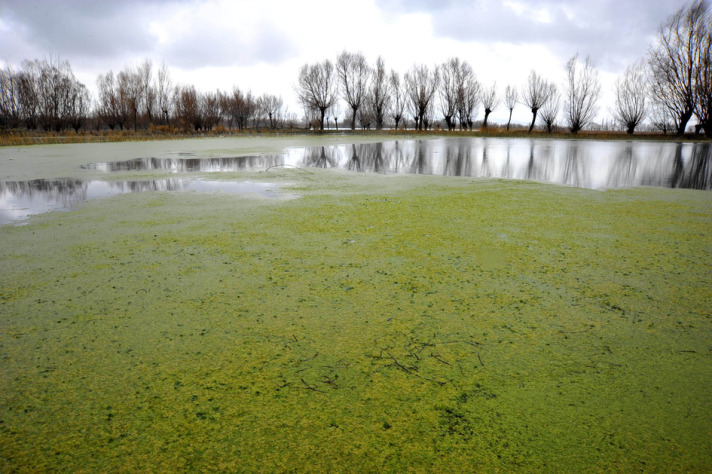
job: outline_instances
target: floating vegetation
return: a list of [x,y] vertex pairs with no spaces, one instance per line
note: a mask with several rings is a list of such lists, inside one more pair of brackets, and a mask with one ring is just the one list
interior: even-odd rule
[[289,183],[304,197],[294,200],[248,200],[235,195],[192,193],[134,193],[86,203],[76,212],[36,216],[24,227],[0,226],[0,359],[0,469],[4,471],[187,471],[345,471],[496,471],[709,471],[712,467],[712,381],[711,196],[708,192],[643,188],[602,192],[530,183],[416,176],[363,175],[334,171],[279,168],[269,171],[270,180]]

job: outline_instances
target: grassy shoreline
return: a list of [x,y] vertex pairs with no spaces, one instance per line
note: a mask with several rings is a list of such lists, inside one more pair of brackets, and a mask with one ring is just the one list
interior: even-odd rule
[[[269,200],[214,193],[140,193],[87,202],[77,211],[34,216],[25,227],[0,226],[0,354],[4,363],[0,381],[0,471],[174,471],[178,470],[269,471],[475,471],[708,471],[712,469],[712,291],[708,283],[712,264],[712,198],[708,192],[651,188],[597,191],[525,182],[425,176],[361,175],[343,171],[274,169],[267,173],[230,173],[224,178],[276,182],[299,199]],[[245,148],[267,147],[247,141]]]

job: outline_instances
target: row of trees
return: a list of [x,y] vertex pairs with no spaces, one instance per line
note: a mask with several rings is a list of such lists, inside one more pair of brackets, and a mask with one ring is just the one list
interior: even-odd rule
[[[355,129],[357,118],[363,128],[382,128],[386,116],[390,117],[396,128],[407,113],[411,116],[417,129],[427,129],[436,115],[442,118],[447,129],[471,129],[479,108],[484,112],[482,127],[487,127],[490,113],[503,102],[509,111],[508,130],[515,105],[522,104],[532,112],[531,131],[539,119],[549,132],[561,117],[570,131],[575,134],[589,125],[597,117],[601,88],[599,74],[589,58],[582,61],[576,54],[566,62],[566,81],[559,87],[533,70],[521,88],[511,85],[506,86],[503,96],[499,95],[495,83],[485,87],[478,82],[471,66],[457,57],[431,68],[425,65],[415,65],[401,77],[397,71],[386,72],[383,59],[379,57],[374,66],[370,66],[362,54],[346,52],[339,54],[334,64],[329,60],[304,66],[300,69],[296,91],[308,117],[323,128],[328,111],[338,107],[339,99],[343,100],[351,115],[351,128]],[[696,0],[672,15],[659,29],[655,45],[651,45],[648,57],[629,66],[615,84],[615,103],[611,112],[615,120],[630,134],[648,117],[653,126],[664,132],[671,130],[683,135],[691,118],[696,117],[698,129],[712,137],[712,17],[707,0]]]
[[137,67],[127,67],[115,76],[112,71],[97,77],[98,95],[96,110],[97,116],[111,129],[131,126],[135,129],[152,124],[166,125],[172,122],[193,130],[210,130],[223,121],[230,128],[244,129],[250,125],[257,128],[262,124],[273,129],[281,126],[285,118],[286,109],[281,97],[267,94],[258,97],[234,87],[232,92],[224,92],[220,91],[201,93],[192,85],[173,85],[165,65],[161,66],[156,75],[152,75],[152,63],[147,60]]
[[92,101],[88,89],[76,79],[68,62],[50,58],[45,60],[25,61],[19,70],[14,70],[9,66],[0,71],[0,127],[7,128],[23,127],[53,131],[71,128],[77,131],[91,118],[95,119],[95,127],[105,126],[111,129],[146,128],[152,125],[170,125],[195,130],[209,130],[223,121],[230,129],[234,126],[239,129],[264,126],[272,128],[283,126],[287,114],[282,98],[271,94],[255,96],[236,87],[230,92],[200,92],[192,85],[174,85],[164,64],[154,73],[152,62],[147,60],[137,66],[129,66],[115,75],[112,70],[97,77],[97,100]]
[[[358,121],[362,127],[381,129],[387,116],[391,119],[397,128],[406,115],[410,116],[418,130],[426,129],[435,122],[435,117],[442,117],[448,130],[471,129],[480,108],[484,115],[482,126],[487,128],[489,116],[502,102],[495,83],[485,87],[478,81],[471,65],[457,57],[450,58],[444,63],[431,68],[426,65],[415,65],[402,76],[394,70],[386,71],[383,59],[379,57],[372,68],[362,54],[345,51],[338,56],[334,64],[330,60],[302,66],[296,88],[298,96],[305,110],[305,115],[316,119],[322,130],[327,113],[338,106],[339,99],[343,100],[350,112],[352,130]],[[568,81],[564,88],[565,96],[563,103],[566,119],[572,132],[576,133],[592,121],[597,112],[596,103],[600,96],[600,83],[597,71],[587,58],[582,64],[575,55],[567,62]],[[504,102],[509,110],[508,130],[513,110],[518,103],[526,105],[532,111],[532,120],[529,131],[533,129],[538,115],[550,131],[559,112],[560,95],[556,86],[532,70],[527,82],[520,90],[510,84],[504,91]]]
[[26,61],[20,71],[15,72],[9,67],[0,71],[0,125],[7,128],[15,128],[22,124],[29,128],[41,127],[46,130],[60,130],[66,128],[79,129],[90,112],[91,100],[87,88],[75,79],[68,61],[61,62],[53,58],[42,60]]

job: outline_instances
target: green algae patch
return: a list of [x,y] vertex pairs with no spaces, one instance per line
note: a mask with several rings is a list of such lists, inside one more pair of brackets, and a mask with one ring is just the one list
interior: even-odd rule
[[335,171],[282,170],[253,175],[283,184],[284,192],[302,195],[292,200],[251,199],[218,193],[145,193],[89,202],[78,211],[38,216],[22,227],[1,227],[0,268],[0,464],[2,471],[171,471],[182,470],[261,471],[632,471],[712,471],[712,243],[712,197],[706,192],[654,189],[599,192],[530,183],[407,176],[367,176]]

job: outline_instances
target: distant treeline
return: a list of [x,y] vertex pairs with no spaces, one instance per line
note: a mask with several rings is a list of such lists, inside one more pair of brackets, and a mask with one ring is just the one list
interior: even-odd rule
[[53,58],[23,62],[17,69],[8,65],[0,73],[0,128],[52,131],[89,129],[100,130],[152,129],[206,131],[220,127],[242,130],[248,127],[278,129],[299,126],[325,130],[332,118],[336,129],[342,112],[349,117],[349,128],[375,129],[409,127],[421,130],[436,128],[471,130],[476,126],[487,129],[490,114],[498,107],[506,107],[509,117],[506,128],[510,128],[513,110],[518,105],[526,107],[532,115],[529,132],[538,122],[549,132],[564,126],[573,134],[588,128],[624,129],[631,135],[647,119],[651,128],[683,134],[692,118],[696,120],[695,130],[712,138],[712,16],[707,0],[696,0],[675,13],[661,26],[647,56],[629,66],[615,84],[615,103],[609,119],[595,124],[601,92],[599,73],[589,58],[582,60],[575,54],[566,64],[567,80],[558,86],[532,70],[523,86],[507,85],[502,92],[495,83],[482,85],[468,62],[455,57],[435,66],[415,65],[402,75],[393,70],[387,71],[382,57],[370,66],[363,54],[344,51],[336,59],[305,65],[300,69],[296,89],[304,114],[288,113],[282,98],[271,94],[256,96],[237,87],[230,92],[199,92],[194,85],[174,85],[164,64],[156,70],[149,59],[137,66],[128,66],[116,74],[111,70],[96,79],[97,97],[92,98],[86,86],[77,81],[68,62]]

